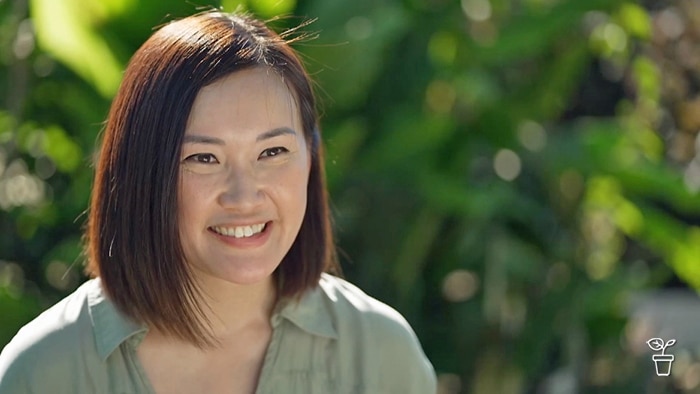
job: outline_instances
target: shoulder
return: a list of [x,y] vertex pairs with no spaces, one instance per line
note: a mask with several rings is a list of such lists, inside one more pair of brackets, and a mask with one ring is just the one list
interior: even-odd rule
[[381,334],[395,334],[407,336],[412,336],[413,332],[409,324],[403,316],[393,308],[370,296],[353,284],[343,279],[330,275],[324,274],[319,283],[321,288],[328,299],[330,308],[340,327],[344,324],[354,326],[351,328],[365,328]]
[[[382,380],[376,384],[387,387],[392,393],[399,388],[405,388],[400,392],[413,393],[430,393],[436,390],[435,374],[432,366],[425,354],[416,335],[407,320],[393,308],[370,296],[354,285],[340,278],[324,274],[319,284],[327,298],[337,332],[339,350],[351,368],[360,368],[367,374],[378,372],[377,378]],[[366,380],[373,381],[366,376]]]
[[0,392],[35,392],[50,388],[55,391],[56,385],[66,381],[70,369],[79,367],[76,363],[76,352],[83,352],[92,345],[92,330],[87,305],[87,293],[93,281],[89,281],[74,292],[47,310],[20,329],[13,339],[5,346],[0,354]]

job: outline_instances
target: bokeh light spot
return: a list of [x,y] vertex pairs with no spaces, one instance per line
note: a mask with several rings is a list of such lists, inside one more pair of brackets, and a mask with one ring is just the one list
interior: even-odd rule
[[457,51],[457,41],[454,35],[448,32],[438,32],[433,34],[428,45],[428,53],[429,57],[433,63],[443,65],[449,65],[453,63],[456,57]]
[[555,290],[563,290],[570,281],[571,271],[568,265],[562,262],[557,262],[550,267],[547,273],[546,280],[547,285],[550,289]]
[[17,30],[16,37],[13,43],[13,53],[17,59],[25,59],[32,53],[35,47],[35,43],[34,30],[30,19],[24,19],[19,25]]
[[449,273],[444,279],[442,289],[443,295],[445,299],[451,302],[462,302],[471,299],[478,290],[479,286],[479,280],[472,272],[465,270],[456,270]]
[[501,149],[496,154],[493,162],[494,170],[499,177],[507,181],[512,181],[518,177],[522,168],[521,159],[514,151],[507,149]]
[[518,139],[523,146],[527,149],[534,152],[539,152],[546,146],[547,136],[544,128],[539,123],[529,120],[525,120],[519,126],[517,132]]
[[582,175],[578,171],[574,170],[565,170],[561,175],[559,179],[559,186],[561,194],[568,200],[576,200],[580,196],[584,189],[584,179]]
[[0,287],[5,288],[11,296],[19,298],[23,292],[24,284],[24,272],[21,266],[16,263],[4,261],[0,261]]
[[660,31],[668,40],[676,40],[682,35],[686,28],[685,22],[675,7],[668,7],[659,13],[656,19],[657,24]]
[[464,14],[471,20],[479,22],[488,20],[491,16],[492,12],[492,8],[489,0],[462,0],[461,3]]
[[438,114],[446,114],[450,113],[454,105],[456,97],[456,91],[452,85],[444,81],[438,80],[430,82],[426,90],[426,104],[430,110]]
[[443,373],[438,375],[438,394],[457,394],[461,392],[462,384],[460,376],[456,374],[447,373]]
[[6,164],[6,160],[7,160],[5,152],[1,147],[0,149],[0,176],[1,178],[4,172],[5,172]]
[[348,20],[345,25],[345,30],[348,37],[354,40],[363,40],[368,38],[372,35],[373,31],[373,25],[372,21],[368,18],[363,16],[357,16]]
[[221,0],[220,4],[222,9],[227,12],[232,12],[240,9],[241,10],[245,10],[247,1],[245,0]]
[[691,162],[687,167],[684,173],[684,181],[687,189],[692,193],[696,193],[700,192],[700,164],[697,159]]
[[696,362],[689,365],[686,369],[682,375],[680,380],[681,386],[684,390],[693,390],[697,388],[700,384],[700,364]]
[[48,264],[45,270],[45,276],[48,283],[55,288],[61,290],[68,290],[73,288],[78,284],[79,277],[75,271],[70,269],[69,265],[61,261],[54,260]]
[[255,10],[257,14],[262,15],[273,17],[274,16],[288,14],[294,11],[296,7],[296,0],[253,0],[249,1],[249,5]]

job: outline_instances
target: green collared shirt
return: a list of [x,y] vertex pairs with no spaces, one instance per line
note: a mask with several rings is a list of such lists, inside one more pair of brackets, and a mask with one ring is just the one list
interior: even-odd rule
[[[271,319],[273,333],[268,347],[256,393],[281,393],[288,394],[371,393],[432,394],[436,392],[435,374],[414,333],[404,318],[390,307],[372,298],[345,280],[324,274],[317,287],[306,292],[299,302],[284,302],[279,304]],[[97,278],[87,282],[74,292],[21,329],[0,354],[0,394],[50,393],[54,394],[71,393],[154,393],[136,355],[136,350],[147,329],[123,316],[106,297]]]

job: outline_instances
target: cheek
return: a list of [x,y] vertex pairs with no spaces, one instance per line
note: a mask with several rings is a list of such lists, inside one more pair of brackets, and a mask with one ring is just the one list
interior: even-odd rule
[[292,209],[296,212],[299,217],[300,222],[301,221],[307,208],[309,171],[305,164],[303,167],[292,176],[288,177],[289,187],[293,192],[293,196],[291,196],[290,207]]
[[285,171],[276,172],[272,178],[270,184],[282,190],[289,198],[293,198],[296,200],[303,199],[304,204],[306,199],[307,187],[309,175],[309,167],[306,160],[301,160],[293,166],[286,167]]
[[303,164],[288,168],[284,171],[275,172],[275,175],[267,178],[265,190],[264,192],[272,203],[276,206],[278,213],[282,214],[291,223],[297,222],[302,220],[307,204],[307,191],[308,173],[306,170],[306,165],[302,163]]
[[178,194],[178,214],[180,218],[185,218],[190,219],[196,216],[199,209],[204,206],[203,203],[203,199],[210,194],[208,191],[211,186],[204,182],[202,177],[193,176],[192,174],[183,173],[179,179]]

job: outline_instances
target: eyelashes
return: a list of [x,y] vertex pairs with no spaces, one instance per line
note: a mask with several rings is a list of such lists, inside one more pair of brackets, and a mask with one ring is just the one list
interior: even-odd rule
[[281,147],[275,147],[266,149],[261,153],[259,157],[275,157],[289,152],[288,148],[283,147],[279,146]]
[[[220,162],[214,154],[210,153],[197,153],[187,156],[183,161],[183,163],[196,164],[212,165],[213,164],[220,164]],[[269,148],[264,150],[259,154],[258,159],[269,159],[279,157],[284,155],[290,152],[286,147],[280,146]]]
[[186,157],[183,161],[185,162],[201,164],[215,164],[219,163],[218,159],[214,155],[210,153],[198,153]]

